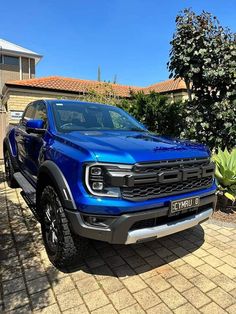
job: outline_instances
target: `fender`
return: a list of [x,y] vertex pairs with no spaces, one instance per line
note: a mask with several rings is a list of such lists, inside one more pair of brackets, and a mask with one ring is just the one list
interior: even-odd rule
[[[64,175],[58,166],[53,162],[49,160],[47,160],[40,166],[38,174],[38,182],[40,181],[40,177],[44,174],[50,177],[50,179],[54,185],[56,189],[59,194],[63,207],[68,209],[75,210],[77,209],[74,200],[69,186],[64,176]],[[37,193],[39,193],[40,189],[38,186],[36,189]]]
[[[15,155],[13,150],[12,148],[12,144],[9,138],[9,134],[4,138],[3,143],[3,153],[5,153],[5,149],[7,149],[9,153],[12,164],[13,167],[16,172],[17,170],[18,172],[19,168],[17,160],[16,153],[15,151]],[[16,148],[14,148],[15,150],[16,152]]]

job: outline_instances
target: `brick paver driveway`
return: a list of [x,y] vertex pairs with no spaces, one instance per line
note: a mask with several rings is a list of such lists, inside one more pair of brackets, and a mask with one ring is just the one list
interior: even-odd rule
[[56,313],[104,313],[108,314],[117,313],[195,313],[199,312],[212,314],[225,312],[236,313],[236,228],[221,227],[210,222],[181,233],[148,243],[130,246],[112,245],[93,241],[87,259],[75,269],[69,269],[61,272],[54,268],[48,260],[42,244],[39,225],[35,220],[19,194],[19,190],[13,190],[6,187],[2,166],[0,166],[0,259],[1,265],[0,312],[25,313],[35,312]]

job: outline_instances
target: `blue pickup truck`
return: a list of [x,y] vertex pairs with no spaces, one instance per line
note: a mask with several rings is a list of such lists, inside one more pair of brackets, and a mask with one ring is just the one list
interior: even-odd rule
[[21,194],[41,224],[43,239],[48,256],[52,263],[58,267],[64,267],[82,257],[89,243],[88,239],[94,239],[116,244],[128,244],[149,241],[190,228],[208,219],[214,210],[216,200],[215,196],[214,165],[211,161],[209,149],[203,145],[192,142],[158,136],[148,131],[145,127],[124,111],[114,106],[67,100],[39,100],[28,105],[18,125],[9,129],[4,141],[4,153],[6,177],[9,187],[21,187]]

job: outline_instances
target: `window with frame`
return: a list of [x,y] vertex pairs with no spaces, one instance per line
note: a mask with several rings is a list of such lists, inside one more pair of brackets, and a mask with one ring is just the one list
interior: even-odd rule
[[2,58],[2,63],[3,63],[7,65],[14,65],[19,66],[19,57],[10,56],[4,55]]

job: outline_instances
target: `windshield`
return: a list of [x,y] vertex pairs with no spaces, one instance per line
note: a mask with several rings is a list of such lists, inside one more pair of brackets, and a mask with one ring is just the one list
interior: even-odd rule
[[137,131],[146,132],[147,130],[138,122],[124,111],[118,108],[106,105],[72,102],[59,102],[52,104],[54,115],[56,127],[60,132],[81,131],[109,130],[116,131],[116,130],[123,131]]

